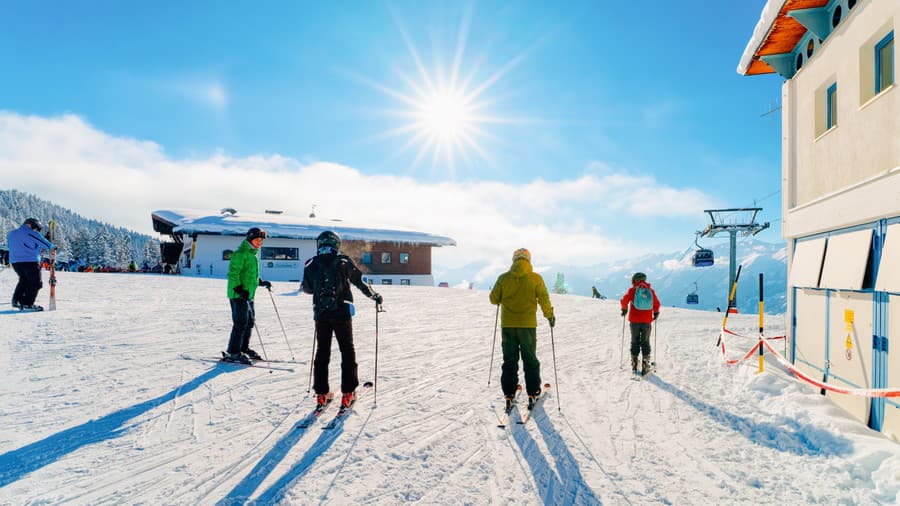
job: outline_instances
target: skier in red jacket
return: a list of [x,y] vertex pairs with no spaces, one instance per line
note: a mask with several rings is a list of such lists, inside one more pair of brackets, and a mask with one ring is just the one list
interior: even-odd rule
[[647,375],[650,371],[650,355],[651,351],[650,342],[651,322],[657,319],[660,307],[660,303],[655,292],[647,281],[645,273],[637,272],[632,276],[632,286],[620,301],[621,307],[621,314],[624,318],[627,313],[631,332],[631,362],[633,373],[637,375],[638,353],[642,354],[642,362],[641,375]]

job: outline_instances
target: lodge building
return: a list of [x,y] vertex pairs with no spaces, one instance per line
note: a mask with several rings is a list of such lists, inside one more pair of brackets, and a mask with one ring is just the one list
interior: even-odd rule
[[[791,360],[804,374],[844,388],[900,388],[900,93],[894,77],[897,64],[894,37],[900,17],[900,0],[768,0],[737,70],[743,76],[777,72],[784,80],[781,91],[782,132],[782,231],[788,243],[788,328]],[[829,392],[825,395],[861,422],[896,439],[900,438],[900,405],[893,399],[860,397]]]
[[316,237],[325,230],[335,231],[342,237],[341,252],[351,257],[363,273],[365,281],[375,284],[433,286],[431,251],[433,247],[456,246],[454,239],[427,233],[396,228],[377,228],[358,226],[338,220],[326,220],[313,216],[303,218],[285,215],[275,210],[257,214],[240,212],[229,208],[218,212],[187,210],[157,210],[151,215],[155,231],[169,238],[162,246],[164,262],[177,268],[181,275],[226,278],[231,254],[240,244],[249,228],[259,227],[266,231],[268,236],[260,250],[260,278],[272,281],[301,281],[305,262],[316,254]]

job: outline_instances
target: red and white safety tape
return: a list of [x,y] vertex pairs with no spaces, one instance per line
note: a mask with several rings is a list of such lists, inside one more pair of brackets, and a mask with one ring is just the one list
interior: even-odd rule
[[[726,333],[738,337],[752,339],[758,339],[758,336],[749,336],[736,333],[727,329],[721,329]],[[774,340],[785,339],[786,336],[782,335],[781,336],[767,337],[764,339],[769,340]]]
[[[822,389],[837,393],[862,397],[884,397],[889,398],[900,397],[900,388],[889,388],[871,389],[849,388],[841,387],[822,382],[812,378],[798,369],[789,361],[777,352],[766,340],[759,340],[741,359],[728,359],[725,350],[724,338],[720,346],[724,358],[727,364],[732,365],[744,361],[756,354],[760,346],[764,346],[775,358],[781,365],[787,369],[798,378],[810,384]],[[722,330],[728,333],[732,333],[724,329]]]

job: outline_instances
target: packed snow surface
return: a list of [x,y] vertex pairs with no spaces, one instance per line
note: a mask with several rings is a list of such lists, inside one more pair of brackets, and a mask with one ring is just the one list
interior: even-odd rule
[[[769,363],[766,373],[757,375],[754,363],[727,367],[714,347],[721,314],[664,307],[656,338],[658,373],[634,382],[620,360],[623,324],[616,301],[551,295],[558,319],[553,338],[545,322],[540,322],[538,351],[544,380],[555,384],[528,424],[498,429],[500,354],[496,353],[488,386],[495,312],[484,291],[415,287],[380,287],[387,312],[379,314],[377,405],[371,392],[361,398],[354,412],[333,430],[322,430],[338,409],[334,406],[308,430],[294,427],[314,406],[307,390],[312,338],[311,301],[292,284],[275,283],[274,298],[289,339],[289,350],[267,291],[257,292],[258,325],[268,357],[299,362],[271,364],[294,372],[183,359],[179,357],[215,358],[225,346],[231,322],[223,280],[150,275],[61,273],[57,312],[22,314],[0,306],[0,504],[271,504],[656,504],[891,504],[900,500],[900,446],[850,418],[830,402]],[[361,380],[375,378],[375,311],[370,302],[359,295],[354,327]],[[751,335],[757,324],[756,314],[731,316],[728,326]],[[16,280],[13,272],[0,271],[0,291],[8,297]],[[730,354],[743,354],[754,342],[731,337]],[[333,346],[331,388],[337,388],[339,355]],[[783,332],[783,321],[770,321],[771,335]],[[250,346],[263,352],[257,335]],[[37,302],[47,302],[46,287]]]

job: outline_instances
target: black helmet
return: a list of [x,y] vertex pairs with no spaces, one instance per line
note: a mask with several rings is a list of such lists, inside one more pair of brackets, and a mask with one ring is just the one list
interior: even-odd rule
[[318,235],[316,239],[317,249],[320,249],[324,247],[330,247],[336,250],[336,251],[340,249],[341,240],[340,236],[334,232],[329,230],[326,230]]
[[636,272],[632,277],[632,284],[636,283],[646,281],[647,278],[645,273],[640,272]]
[[266,239],[267,235],[265,231],[257,227],[253,227],[248,230],[246,237],[247,241],[251,241],[254,239],[259,238]]
[[28,225],[33,229],[36,231],[40,232],[42,228],[42,223],[41,225],[40,221],[35,218],[27,218],[23,223],[24,225]]

